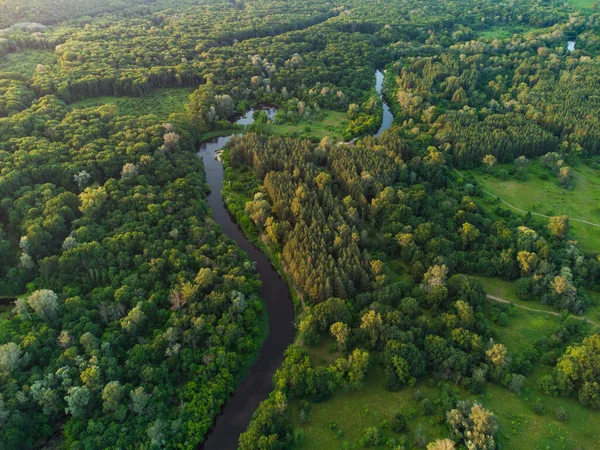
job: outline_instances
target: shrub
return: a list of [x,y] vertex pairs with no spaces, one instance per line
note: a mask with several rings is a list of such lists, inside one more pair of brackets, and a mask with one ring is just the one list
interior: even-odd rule
[[407,427],[407,422],[405,416],[401,413],[396,413],[392,419],[391,418],[390,427],[395,433],[400,433],[406,431]]
[[361,446],[366,447],[370,447],[377,446],[381,445],[384,441],[384,437],[377,427],[368,427],[365,431],[361,439],[360,440]]
[[434,414],[435,410],[435,407],[432,401],[428,399],[424,399],[421,403],[421,406],[423,410],[423,414],[428,416]]
[[569,418],[568,414],[564,408],[562,407],[560,407],[556,409],[555,414],[555,418],[560,421],[563,422],[565,422],[569,420]]
[[546,410],[545,406],[540,398],[538,398],[533,402],[532,407],[532,409],[535,414],[540,415],[544,415],[546,411]]

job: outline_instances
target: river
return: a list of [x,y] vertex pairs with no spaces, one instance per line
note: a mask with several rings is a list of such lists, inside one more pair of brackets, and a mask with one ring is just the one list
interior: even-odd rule
[[384,130],[389,129],[393,122],[393,115],[391,110],[383,97],[383,89],[384,73],[379,70],[377,70],[375,74],[376,78],[376,90],[380,97],[383,101],[383,116],[382,123],[378,131],[373,135],[378,138]]
[[[212,431],[202,448],[206,450],[222,450],[237,449],[240,434],[245,431],[254,412],[262,401],[267,398],[273,387],[272,382],[273,375],[283,361],[284,350],[293,342],[295,331],[293,323],[294,317],[294,308],[287,285],[265,255],[253,244],[247,240],[225,206],[221,193],[223,182],[223,167],[216,157],[216,152],[222,149],[234,135],[230,135],[209,140],[199,146],[198,155],[202,157],[205,167],[207,182],[212,190],[207,199],[215,220],[221,228],[241,249],[247,253],[250,260],[255,262],[262,284],[260,295],[265,301],[268,318],[269,334],[263,345],[260,355],[244,380],[224,407],[221,415],[217,417]],[[253,122],[252,110],[235,123],[247,125]]]
[[[264,299],[268,316],[269,334],[263,345],[260,355],[244,380],[224,407],[222,412],[217,418],[211,432],[201,448],[205,450],[233,450],[238,448],[239,437],[246,429],[254,412],[262,401],[267,398],[273,388],[272,381],[273,376],[283,361],[283,355],[287,347],[293,342],[295,331],[293,323],[294,317],[294,310],[288,287],[266,256],[253,244],[247,240],[225,206],[221,192],[223,184],[223,167],[216,155],[234,135],[229,135],[208,140],[200,144],[197,154],[203,159],[207,182],[211,190],[207,200],[215,220],[220,226],[223,232],[236,242],[239,247],[247,253],[250,260],[255,262],[262,284],[260,295]],[[393,117],[390,109],[384,101],[383,122],[375,137],[392,125]],[[254,110],[249,110],[246,115],[234,122],[241,125],[248,125],[252,123]],[[376,73],[376,90],[382,98],[383,73],[379,69]],[[265,108],[270,119],[274,117],[276,108]]]

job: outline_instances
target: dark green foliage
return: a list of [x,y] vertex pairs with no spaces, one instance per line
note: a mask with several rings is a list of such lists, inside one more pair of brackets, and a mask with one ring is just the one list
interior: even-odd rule
[[392,430],[396,433],[401,433],[407,430],[407,422],[405,416],[401,413],[396,413],[390,422],[390,426]]

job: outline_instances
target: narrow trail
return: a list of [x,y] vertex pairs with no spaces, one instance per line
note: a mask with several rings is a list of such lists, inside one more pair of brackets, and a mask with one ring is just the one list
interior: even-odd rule
[[[537,216],[550,219],[552,217],[541,213],[525,210],[518,207],[508,202],[497,195],[493,193],[482,188],[483,192],[493,197],[499,199],[503,203],[509,207],[520,212],[525,214],[530,213]],[[591,222],[583,219],[569,217],[569,221],[583,223],[591,226],[600,227],[600,224]],[[454,168],[452,169],[463,178],[464,176],[458,169]]]
[[[533,308],[522,305],[517,304],[509,300],[490,294],[486,294],[487,299],[493,301],[506,304],[511,304],[518,308],[534,312],[548,314],[559,317],[562,315],[555,311],[551,311]],[[596,322],[586,317],[574,315],[572,316],[578,319],[585,321],[595,326],[600,327],[600,323]]]

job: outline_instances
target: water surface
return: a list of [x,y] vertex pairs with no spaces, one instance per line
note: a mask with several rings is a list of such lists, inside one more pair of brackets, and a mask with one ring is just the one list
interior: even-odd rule
[[393,122],[393,115],[383,96],[383,88],[384,74],[378,69],[375,74],[376,76],[376,90],[379,95],[383,101],[383,118],[382,123],[378,131],[374,135],[375,137],[379,137],[381,133],[385,130],[390,128]]
[[[262,284],[260,295],[264,300],[268,314],[269,334],[263,345],[260,355],[241,384],[226,404],[221,415],[217,418],[212,431],[201,448],[207,450],[233,450],[238,448],[239,435],[245,431],[255,410],[273,389],[272,380],[274,374],[284,360],[283,355],[287,347],[292,343],[295,333],[293,324],[294,316],[294,308],[287,285],[264,254],[245,238],[241,230],[230,215],[223,201],[221,192],[223,184],[223,166],[216,158],[216,152],[222,149],[234,135],[229,135],[212,139],[201,144],[197,153],[204,160],[207,182],[212,190],[207,200],[215,220],[224,232],[243,250],[247,253],[250,260],[255,262]],[[251,110],[235,123],[247,125],[253,123],[252,115],[255,111]],[[272,117],[276,113],[273,107],[268,114]]]

